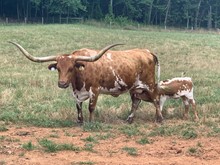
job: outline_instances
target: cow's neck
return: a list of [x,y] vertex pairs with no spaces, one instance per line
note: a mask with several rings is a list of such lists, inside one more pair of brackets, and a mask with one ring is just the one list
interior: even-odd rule
[[73,91],[77,90],[80,91],[83,87],[85,82],[83,80],[85,79],[83,79],[81,74],[76,74],[75,78],[71,81],[72,85]]

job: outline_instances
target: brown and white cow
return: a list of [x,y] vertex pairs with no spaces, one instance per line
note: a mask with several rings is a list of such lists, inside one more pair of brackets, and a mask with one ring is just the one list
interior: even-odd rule
[[78,112],[78,122],[83,123],[82,104],[85,100],[89,99],[89,113],[90,111],[89,121],[92,121],[93,116],[93,112],[95,108],[99,94],[109,94],[113,96],[118,96],[121,94],[129,91],[132,101],[131,113],[127,119],[130,124],[133,120],[135,112],[141,100],[134,95],[145,91],[153,101],[153,102],[156,107],[156,116],[158,121],[162,121],[163,119],[162,115],[159,109],[159,98],[155,98],[155,68],[158,64],[158,72],[159,70],[159,63],[157,57],[147,49],[138,49],[119,51],[112,51],[108,49],[121,44],[111,45],[99,51],[85,48],[72,52],[74,53],[55,56],[41,57],[35,57],[30,54],[20,45],[14,42],[9,42],[16,46],[28,59],[34,62],[42,62],[55,61],[55,63],[49,65],[48,69],[57,69],[59,75],[58,86],[61,88],[67,88],[71,83],[74,98],[76,99],[76,105]]
[[[196,104],[193,95],[193,83],[191,78],[189,77],[176,77],[176,78],[164,80],[159,83],[160,88],[157,92],[158,97],[159,95],[160,101],[160,110],[162,113],[163,107],[163,106],[166,100],[171,98],[176,99],[181,98],[185,107],[184,117],[187,119],[188,117],[190,103],[192,106],[192,108],[194,112],[194,116],[195,120],[199,120],[196,108]],[[148,93],[144,92],[141,94],[136,94],[136,97],[149,102],[152,102],[151,98],[149,97]]]

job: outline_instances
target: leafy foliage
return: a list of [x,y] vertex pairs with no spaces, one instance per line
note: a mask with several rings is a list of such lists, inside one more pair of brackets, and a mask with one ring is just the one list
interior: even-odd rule
[[89,19],[104,20],[110,22],[115,22],[119,21],[123,19],[136,22],[143,23],[150,25],[161,25],[179,27],[185,27],[189,29],[194,28],[204,27],[211,28],[218,28],[220,24],[220,11],[219,13],[220,1],[218,0],[177,0],[173,1],[169,0],[110,0],[108,1],[96,0],[35,0],[18,1],[14,4],[14,0],[0,0],[0,18],[11,17],[16,18],[19,20],[25,17],[29,20],[33,18],[41,17],[45,17],[45,18],[57,16],[70,17],[84,17],[85,19]]

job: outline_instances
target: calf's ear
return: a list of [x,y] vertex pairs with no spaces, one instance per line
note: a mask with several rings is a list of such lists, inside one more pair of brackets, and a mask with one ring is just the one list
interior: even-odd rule
[[52,63],[54,64],[50,64],[48,67],[49,70],[53,71],[57,69],[57,63]]

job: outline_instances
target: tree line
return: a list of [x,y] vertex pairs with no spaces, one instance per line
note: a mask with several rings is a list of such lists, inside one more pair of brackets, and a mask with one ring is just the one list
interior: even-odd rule
[[19,20],[24,18],[28,19],[40,17],[44,17],[45,18],[57,16],[61,17],[82,17],[85,19],[90,19],[110,21],[115,22],[113,21],[118,20],[131,21],[141,23],[148,25],[157,25],[167,27],[167,26],[187,28],[189,29],[206,28],[210,29],[214,28],[218,28],[220,24],[220,0],[0,0],[0,18],[4,19],[8,17],[13,18]]

